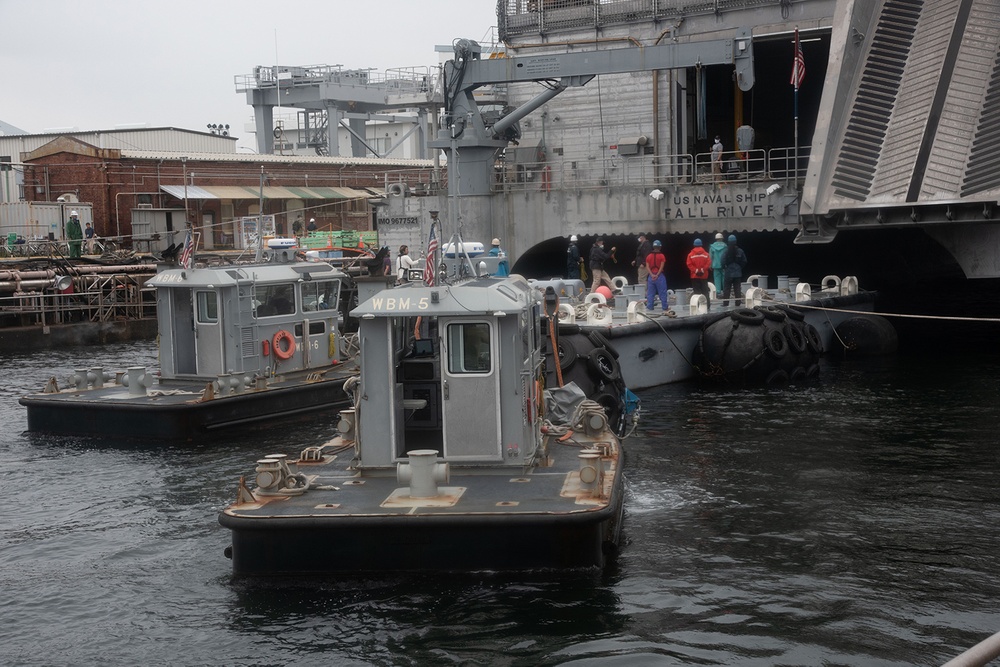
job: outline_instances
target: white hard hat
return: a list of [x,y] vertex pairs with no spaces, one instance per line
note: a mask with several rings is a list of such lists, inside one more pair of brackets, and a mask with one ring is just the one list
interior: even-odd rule
[[494,246],[498,246],[500,245],[500,241],[499,238],[493,238],[491,244]]
[[71,217],[76,217],[79,215],[77,210],[72,210],[70,214]]
[[573,242],[577,242],[578,240],[578,239],[577,235],[573,234],[572,236],[571,234],[570,241]]
[[315,218],[310,218],[310,222],[315,222]]
[[723,240],[724,238],[723,234],[722,233],[718,233],[715,235],[715,239],[718,240]]

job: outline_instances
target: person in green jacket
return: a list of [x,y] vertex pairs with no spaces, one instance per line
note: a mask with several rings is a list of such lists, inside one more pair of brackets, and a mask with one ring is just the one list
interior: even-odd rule
[[727,244],[722,233],[715,234],[715,242],[709,248],[713,280],[717,294],[721,295],[724,281],[723,260],[723,254],[727,248]]
[[83,231],[79,219],[79,215],[77,210],[71,211],[69,220],[66,225],[66,235],[69,240],[69,258],[80,258],[82,255],[82,247]]

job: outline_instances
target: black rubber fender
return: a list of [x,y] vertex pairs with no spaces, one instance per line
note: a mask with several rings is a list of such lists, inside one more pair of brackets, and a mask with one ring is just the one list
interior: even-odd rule
[[881,316],[867,314],[849,318],[839,324],[836,328],[835,342],[843,346],[848,353],[860,355],[883,355],[896,353],[898,346],[898,337],[894,327],[887,319]]
[[807,343],[801,327],[796,322],[787,322],[782,329],[784,336],[787,340],[791,350],[796,353],[801,353],[805,351]]
[[777,359],[781,359],[787,354],[789,346],[784,334],[780,330],[770,328],[765,330],[762,339],[764,347],[768,354]]
[[788,373],[782,369],[776,369],[769,374],[765,380],[766,385],[782,384],[788,382],[789,378]]
[[612,391],[605,389],[592,396],[592,399],[600,405],[605,411],[609,424],[613,430],[617,430],[622,413],[621,396],[616,394]]
[[570,369],[574,364],[578,356],[578,352],[572,340],[568,337],[558,339],[558,354],[560,367],[564,371]]
[[817,328],[814,325],[806,323],[804,327],[804,336],[808,349],[815,354],[822,354],[824,350],[822,338]]
[[605,348],[596,348],[590,354],[588,358],[590,367],[596,376],[608,382],[614,382],[620,378],[620,368],[616,358]]
[[770,305],[766,306],[761,306],[757,308],[764,316],[766,318],[775,322],[784,322],[787,316],[783,310],[775,306]]
[[764,322],[765,316],[759,311],[746,308],[738,308],[730,313],[731,319],[742,324],[755,325],[759,325]]
[[790,381],[795,382],[800,381],[807,377],[807,372],[805,368],[801,366],[796,366],[791,372],[790,377]]
[[606,337],[599,331],[591,331],[588,336],[590,340],[596,348],[604,348],[613,356],[617,359],[619,358],[619,354],[610,343]]
[[800,322],[805,320],[805,312],[801,309],[789,304],[779,304],[774,306],[785,312],[788,318]]

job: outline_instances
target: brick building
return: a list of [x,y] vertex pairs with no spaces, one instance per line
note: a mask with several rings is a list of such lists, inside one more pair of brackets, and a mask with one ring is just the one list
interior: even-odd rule
[[[210,153],[189,153],[99,148],[70,137],[60,137],[20,157],[24,165],[24,199],[30,201],[54,201],[63,194],[72,193],[82,202],[92,202],[95,231],[100,237],[119,237],[128,245],[134,237],[149,240],[154,248],[164,245],[161,233],[181,231],[186,219],[202,232],[202,248],[232,248],[238,234],[240,218],[273,214],[278,235],[291,235],[294,220],[315,218],[320,230],[373,230],[374,208],[370,201],[383,195],[387,186],[400,182],[414,188],[433,181],[433,161],[366,158]],[[152,237],[145,231],[156,229]]]

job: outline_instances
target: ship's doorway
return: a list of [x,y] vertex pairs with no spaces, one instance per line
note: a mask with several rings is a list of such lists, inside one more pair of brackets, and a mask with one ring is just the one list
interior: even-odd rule
[[224,372],[223,367],[224,354],[221,321],[220,323],[218,294],[214,291],[208,290],[195,290],[194,317],[196,358],[197,368],[196,372],[200,375],[217,375]]
[[501,446],[499,418],[499,367],[495,323],[488,320],[442,319],[440,323],[442,330],[443,359],[442,364],[442,390],[444,449],[445,456],[452,460],[495,460],[501,458]]
[[170,289],[171,302],[172,350],[173,354],[166,353],[161,354],[161,358],[168,358],[173,357],[175,361],[174,371],[176,375],[191,375],[196,373],[195,334],[191,296],[191,291],[187,289]]

